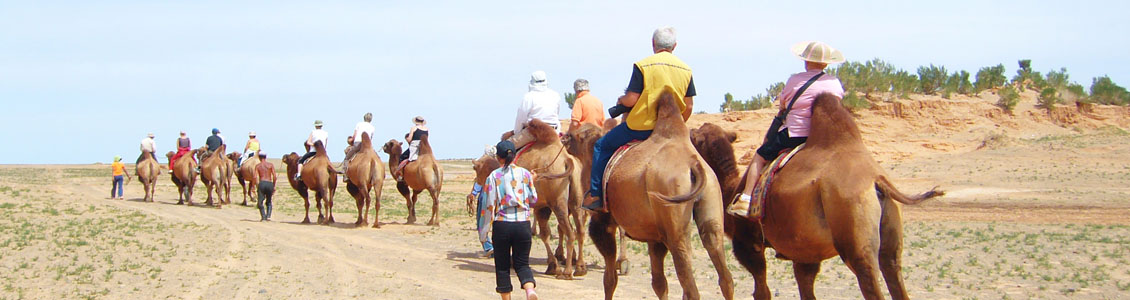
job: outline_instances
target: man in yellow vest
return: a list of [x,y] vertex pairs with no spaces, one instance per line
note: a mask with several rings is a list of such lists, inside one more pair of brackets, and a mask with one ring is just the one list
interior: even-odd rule
[[676,37],[674,27],[662,27],[653,32],[652,45],[654,54],[635,63],[630,81],[624,95],[619,98],[617,105],[609,110],[613,118],[630,108],[625,121],[611,130],[598,140],[594,146],[592,171],[589,195],[584,208],[593,211],[605,211],[602,190],[604,170],[613,153],[621,146],[633,140],[645,140],[650,136],[657,120],[657,104],[659,96],[666,91],[674,92],[680,98],[679,105],[685,121],[692,113],[693,98],[696,94],[690,67],[672,53],[676,45]]

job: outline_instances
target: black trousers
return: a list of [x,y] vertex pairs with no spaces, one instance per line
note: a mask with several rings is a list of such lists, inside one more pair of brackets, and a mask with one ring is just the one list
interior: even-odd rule
[[494,244],[494,254],[496,278],[496,291],[500,293],[507,293],[514,290],[510,279],[510,269],[513,268],[519,277],[520,286],[530,283],[534,283],[533,273],[529,266],[529,254],[532,243],[531,225],[529,221],[519,222],[510,222],[494,221],[492,240]]
[[258,199],[257,208],[259,209],[261,216],[261,220],[265,220],[269,219],[273,208],[273,203],[272,199],[275,190],[275,186],[273,182],[263,180],[258,183],[258,194],[257,192]]
[[298,161],[299,164],[303,164],[311,158],[315,156],[316,154],[317,153],[313,151],[305,153],[303,156],[301,156]]

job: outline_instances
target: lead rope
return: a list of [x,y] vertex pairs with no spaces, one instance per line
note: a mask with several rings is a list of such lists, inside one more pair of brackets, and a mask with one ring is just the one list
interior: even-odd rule
[[[545,171],[557,161],[561,155],[561,154],[564,150],[566,146],[562,145],[559,150],[559,151],[553,160],[544,166],[543,167],[534,169],[533,171],[535,174],[538,173]],[[537,180],[541,180],[540,176]]]

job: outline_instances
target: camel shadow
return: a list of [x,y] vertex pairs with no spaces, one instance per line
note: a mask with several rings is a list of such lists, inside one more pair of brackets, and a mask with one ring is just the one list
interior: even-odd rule
[[455,267],[461,270],[489,273],[495,273],[495,268],[493,258],[488,258],[482,257],[480,251],[470,252],[465,252],[447,251],[446,259],[457,263]]

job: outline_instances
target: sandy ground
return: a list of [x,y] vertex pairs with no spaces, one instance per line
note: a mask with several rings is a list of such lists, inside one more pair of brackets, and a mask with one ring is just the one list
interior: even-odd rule
[[[0,166],[0,299],[87,298],[275,299],[279,298],[324,299],[494,299],[493,260],[481,258],[472,221],[463,208],[463,197],[470,189],[470,169],[467,161],[447,161],[439,227],[404,224],[407,215],[403,199],[386,180],[379,217],[383,228],[351,228],[357,210],[343,187],[336,197],[336,225],[299,225],[303,212],[301,200],[284,182],[279,185],[274,222],[259,223],[256,208],[230,204],[221,209],[176,205],[175,192],[167,174],[161,175],[155,204],[142,202],[139,182],[127,184],[126,200],[108,200],[109,166]],[[1048,114],[1032,106],[1029,94],[1012,117],[989,105],[995,96],[949,100],[934,98],[878,104],[876,108],[859,112],[859,122],[868,145],[904,191],[918,191],[937,185],[950,192],[946,198],[905,209],[904,278],[911,296],[922,299],[1122,299],[1130,297],[1130,162],[1124,155],[1130,152],[1130,109],[1098,106],[1094,112]],[[590,244],[585,252],[591,273],[570,282],[538,274],[539,292],[544,299],[602,299],[603,262]],[[748,159],[773,111],[696,115],[690,125],[712,122],[739,133],[738,154]],[[817,281],[817,297],[828,299],[860,299],[854,276],[838,259],[829,259]],[[653,299],[643,243],[630,242],[631,274],[620,277],[617,299]],[[797,299],[790,263],[770,258],[770,285],[777,299]],[[696,247],[695,266],[696,282],[705,299],[720,299],[715,275],[703,250]],[[752,278],[731,256],[728,261],[741,299],[751,298]],[[534,271],[545,271],[545,251],[536,239],[531,254]],[[666,266],[672,299],[682,294],[669,258]],[[430,199],[423,195],[417,211],[423,221],[430,213]],[[232,189],[233,204],[241,202],[238,185]],[[194,198],[199,202],[207,196],[199,184]]]

